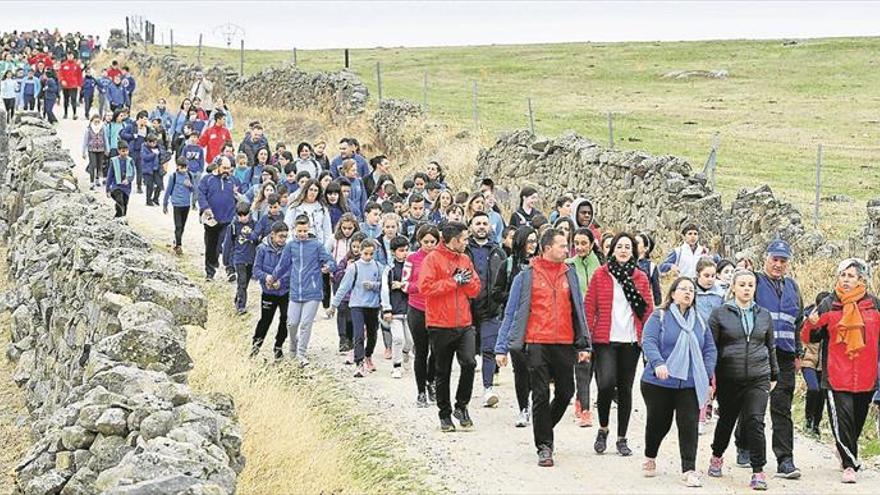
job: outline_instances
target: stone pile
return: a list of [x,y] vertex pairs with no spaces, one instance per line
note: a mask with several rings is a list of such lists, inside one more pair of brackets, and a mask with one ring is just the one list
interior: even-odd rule
[[491,148],[482,150],[477,157],[476,181],[488,176],[494,179],[502,194],[509,197],[508,211],[517,209],[519,191],[526,185],[536,186],[542,193],[545,205],[551,205],[556,198],[566,193],[589,198],[595,204],[597,221],[603,226],[634,231],[646,231],[664,240],[676,240],[680,229],[686,222],[695,222],[705,230],[706,237],[721,243],[717,247],[723,255],[749,254],[752,249],[763,250],[769,242],[778,236],[798,245],[800,254],[813,254],[824,242],[820,236],[806,233],[799,212],[791,205],[775,198],[767,186],[741,192],[729,209],[724,209],[719,194],[712,190],[703,174],[694,172],[688,161],[672,156],[653,156],[643,152],[607,149],[571,132],[555,140],[538,138],[529,131],[517,131],[501,136]]
[[408,100],[396,99],[384,99],[379,102],[378,108],[371,118],[370,122],[376,134],[378,143],[387,153],[398,158],[403,155],[417,151],[424,145],[424,140],[428,136],[430,129],[425,119],[426,113],[422,106]]
[[867,202],[867,222],[860,233],[857,234],[849,240],[849,244],[850,250],[854,256],[862,257],[871,263],[876,267],[880,267],[880,198],[875,198]]
[[189,388],[186,377],[194,365],[185,348],[187,327],[206,324],[207,306],[205,295],[121,219],[114,219],[112,209],[80,191],[71,169],[73,163],[51,126],[32,113],[24,113],[9,130],[11,156],[0,183],[0,230],[6,240],[10,282],[14,285],[1,302],[12,314],[12,341],[5,354],[18,364],[13,378],[24,391],[31,416],[32,447],[15,468],[16,492],[26,494],[234,494],[237,476],[245,464],[241,451],[242,437],[231,398],[222,394],[198,395]]
[[237,83],[229,95],[234,102],[277,108],[315,111],[325,114],[334,122],[361,114],[365,111],[368,97],[368,89],[355,73],[345,70],[337,72],[306,72],[292,65],[280,67],[270,67]]

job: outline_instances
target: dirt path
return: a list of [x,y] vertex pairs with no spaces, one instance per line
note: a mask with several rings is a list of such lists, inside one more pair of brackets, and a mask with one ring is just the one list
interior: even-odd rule
[[[630,445],[636,455],[624,459],[614,454],[596,455],[592,448],[597,428],[580,429],[574,423],[570,411],[556,429],[556,468],[537,468],[530,428],[514,428],[515,400],[511,368],[505,368],[500,375],[500,406],[494,409],[479,408],[481,390],[478,371],[471,409],[475,431],[444,434],[439,432],[436,408],[418,409],[414,406],[415,384],[409,369],[401,381],[390,378],[391,361],[377,360],[378,371],[363,380],[350,379],[352,368],[344,366],[336,351],[337,341],[335,323],[320,317],[314,328],[310,351],[311,363],[332,369],[358,398],[365,412],[375,416],[377,427],[396,432],[412,457],[423,460],[436,487],[445,487],[456,493],[663,493],[680,492],[678,452],[674,425],[661,450],[658,460],[658,478],[646,479],[640,476],[641,454],[644,444],[644,405],[635,385],[634,410],[630,428]],[[830,447],[798,435],[795,441],[795,461],[805,475],[800,481],[768,480],[773,493],[876,493],[880,485],[880,478],[874,470],[861,473],[858,485],[843,486]],[[144,195],[135,195],[131,199],[128,212],[129,224],[154,241],[167,244],[169,257],[173,231],[172,215],[163,215],[160,207],[145,207]],[[748,487],[749,470],[727,467],[722,479],[704,478],[703,493],[739,493]],[[79,155],[85,121],[61,121],[58,130],[66,146],[73,150],[81,184],[87,184],[84,164]],[[185,258],[195,266],[203,266],[202,228],[191,214],[185,234],[184,243]],[[259,288],[252,284],[249,315],[242,321],[241,352],[247,352],[251,331],[257,319]],[[698,469],[705,470],[710,457],[711,431],[699,438]],[[775,472],[775,462],[770,451],[768,426],[768,472]],[[728,467],[733,464],[733,445],[727,455]],[[232,305],[234,288],[230,283],[229,300]],[[109,203],[102,190],[99,195]],[[612,410],[612,430],[615,416]]]

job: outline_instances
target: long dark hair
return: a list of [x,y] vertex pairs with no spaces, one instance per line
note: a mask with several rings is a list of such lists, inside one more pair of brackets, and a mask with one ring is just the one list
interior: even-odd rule
[[632,249],[632,260],[638,263],[639,255],[638,247],[633,236],[626,232],[621,232],[615,235],[611,242],[607,259],[609,261],[613,259],[616,260],[614,256],[614,251],[616,247],[620,240],[624,238],[628,239],[631,243]]
[[588,227],[581,227],[573,232],[572,238],[578,235],[582,235],[587,236],[590,241],[592,251],[596,256],[600,263],[601,264],[606,262],[606,256],[602,252],[601,248],[597,243],[593,231]]
[[326,200],[324,196],[324,192],[321,187],[319,182],[315,179],[309,179],[300,190],[301,191],[294,200],[291,206],[296,207],[303,204],[308,193],[309,188],[314,185],[318,190],[316,201],[325,208],[327,208]]
[[531,234],[535,234],[536,239],[538,235],[536,230],[530,226],[523,226],[518,228],[514,236],[512,244],[512,254],[514,266],[527,263],[533,255],[527,254],[526,249],[528,245],[528,238]]

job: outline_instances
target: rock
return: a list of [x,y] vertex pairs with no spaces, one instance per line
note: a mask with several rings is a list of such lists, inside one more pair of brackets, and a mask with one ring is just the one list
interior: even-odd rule
[[97,472],[101,472],[117,465],[127,452],[133,449],[126,444],[125,438],[117,436],[106,436],[99,433],[89,450],[94,456],[88,461],[88,467]]
[[[192,369],[193,363],[185,348],[185,339],[166,322],[159,320],[152,323],[128,329],[105,338],[96,346],[96,350],[115,360],[125,362],[132,362],[141,368],[174,374],[188,371]],[[127,324],[122,324],[125,329]]]
[[121,409],[117,408],[109,408],[104,411],[96,422],[95,425],[97,431],[105,436],[114,435],[120,436],[125,434],[127,430],[127,423],[126,421],[127,413]]
[[200,290],[193,286],[174,285],[160,280],[150,279],[143,281],[135,290],[133,294],[134,299],[138,301],[147,301],[154,302],[168,309],[175,315],[176,323],[181,324],[204,325],[207,320],[207,302]]
[[27,485],[24,491],[24,495],[53,495],[59,493],[68,479],[58,472],[53,470],[45,474],[30,481]]
[[107,495],[159,495],[189,493],[191,489],[204,482],[194,477],[183,475],[170,475],[161,478],[143,481],[135,484],[115,487],[106,492]]
[[158,411],[144,418],[140,425],[140,432],[142,437],[146,440],[166,435],[170,431],[174,424],[175,415],[169,411]]
[[153,302],[144,301],[126,305],[119,310],[118,315],[122,328],[127,329],[136,327],[158,321],[163,321],[170,324],[175,324],[175,319],[174,314],[169,310]]
[[68,450],[87,449],[92,445],[96,435],[94,432],[87,430],[81,426],[75,425],[66,427],[61,430],[61,438],[64,448]]

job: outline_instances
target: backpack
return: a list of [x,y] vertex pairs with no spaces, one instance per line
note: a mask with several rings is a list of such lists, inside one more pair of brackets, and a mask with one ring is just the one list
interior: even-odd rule
[[[169,190],[173,193],[174,188],[176,184],[176,177],[177,173],[176,172],[171,176],[171,181],[169,185]],[[191,184],[191,185],[196,183],[195,182],[193,174],[187,170],[187,175],[190,180]]]

